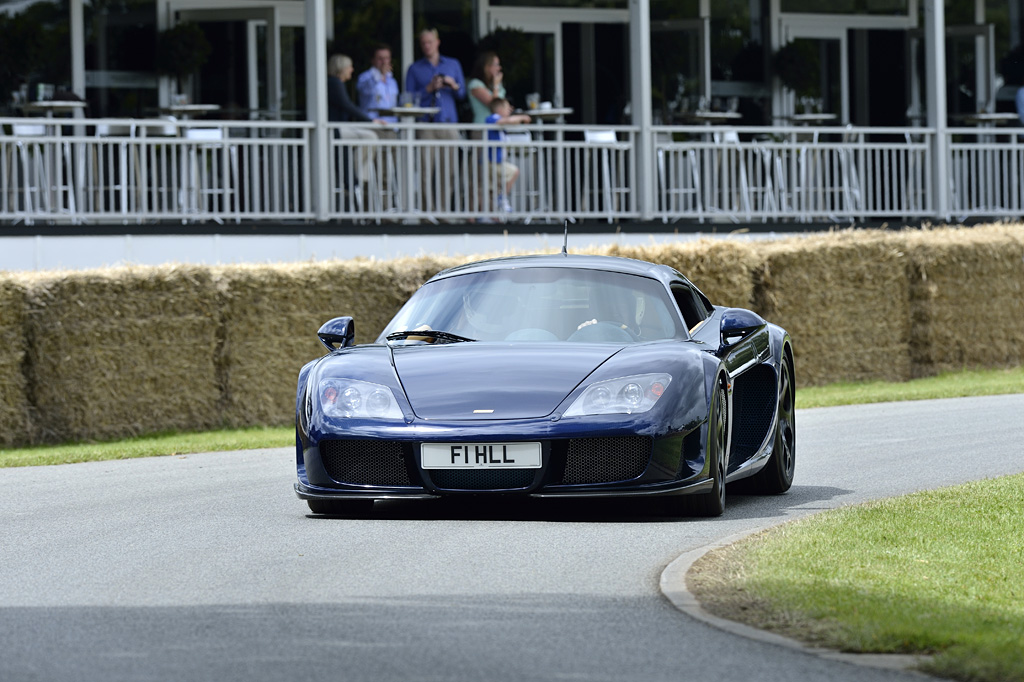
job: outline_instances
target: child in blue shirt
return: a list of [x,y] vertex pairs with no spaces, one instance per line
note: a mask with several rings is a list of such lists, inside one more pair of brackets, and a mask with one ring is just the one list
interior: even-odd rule
[[[488,163],[492,180],[495,186],[505,191],[498,194],[498,207],[504,211],[511,211],[512,207],[507,199],[519,173],[518,167],[504,159],[504,146],[495,146],[488,149]],[[530,116],[525,114],[514,114],[511,104],[504,98],[494,97],[489,104],[491,115],[487,117],[486,123],[499,126],[487,131],[487,139],[498,142],[505,142],[506,138],[505,132],[500,126],[510,124],[523,124],[531,122]]]

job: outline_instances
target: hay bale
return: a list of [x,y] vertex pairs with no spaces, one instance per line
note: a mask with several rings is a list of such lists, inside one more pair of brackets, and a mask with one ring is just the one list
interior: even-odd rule
[[25,283],[14,276],[0,274],[0,446],[22,445],[29,442],[31,431],[30,408],[23,365],[26,353],[26,342],[24,326],[26,291]]
[[604,254],[638,259],[673,267],[689,279],[717,305],[750,308],[753,302],[753,274],[760,262],[756,244],[741,241],[710,239],[641,246],[611,246],[600,250]]
[[848,231],[812,237],[787,239],[762,245],[763,265],[757,277],[754,307],[768,319],[787,329],[793,338],[797,379],[800,385],[817,385],[839,381],[906,380],[910,375],[909,342],[909,298],[905,260],[896,235],[875,231]]
[[1020,366],[1022,361],[1021,341],[1024,337],[1024,228],[1018,225],[995,224],[968,228],[946,228],[906,234],[905,241],[908,255],[912,319],[910,345],[914,377],[927,376],[968,368],[996,368]]
[[29,380],[37,411],[37,436],[42,441],[108,439],[170,429],[202,429],[218,425],[219,373],[215,362],[219,343],[217,294],[208,270],[200,267],[161,266],[52,274],[35,277],[28,291]]
[[256,424],[287,424],[293,422],[296,379],[301,365],[324,354],[325,350],[316,337],[317,329],[330,318],[347,315],[354,317],[357,343],[371,343],[405,301],[422,283],[436,272],[456,262],[448,259],[418,258],[384,262],[371,260],[337,261],[290,265],[243,265],[220,268],[216,273],[225,295],[223,364],[227,369],[223,407],[227,423],[238,426]]

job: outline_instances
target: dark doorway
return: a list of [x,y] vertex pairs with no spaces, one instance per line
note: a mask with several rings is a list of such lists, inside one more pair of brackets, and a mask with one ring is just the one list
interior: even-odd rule
[[563,28],[563,49],[565,100],[564,104],[576,110],[570,122],[605,124],[611,125],[629,122],[626,110],[630,95],[628,26],[624,24],[590,24],[564,23]]
[[906,40],[906,32],[893,30],[857,30],[850,32],[850,53],[849,57],[851,90],[850,114],[852,123],[859,126],[900,127],[907,125],[908,87]]

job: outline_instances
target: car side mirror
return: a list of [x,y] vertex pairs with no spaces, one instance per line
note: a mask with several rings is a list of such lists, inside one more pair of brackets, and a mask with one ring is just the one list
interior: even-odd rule
[[353,345],[355,333],[355,325],[352,317],[346,316],[332,319],[322,325],[317,334],[320,341],[329,351],[333,351]]
[[722,348],[727,348],[738,343],[753,333],[765,327],[767,323],[762,317],[749,310],[737,308],[730,308],[723,312],[720,328],[720,332]]

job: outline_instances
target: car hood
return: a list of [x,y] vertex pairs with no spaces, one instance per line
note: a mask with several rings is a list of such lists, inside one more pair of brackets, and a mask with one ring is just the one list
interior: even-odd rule
[[441,345],[394,348],[395,367],[414,412],[422,419],[473,420],[538,418],[550,415],[572,390],[600,365],[621,350],[622,346],[607,344],[523,343],[459,343]]

